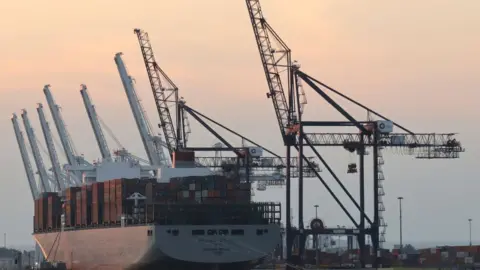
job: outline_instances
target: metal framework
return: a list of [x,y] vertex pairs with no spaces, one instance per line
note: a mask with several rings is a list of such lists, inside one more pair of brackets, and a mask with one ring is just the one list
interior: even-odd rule
[[[312,157],[307,157],[312,167],[303,166],[304,170],[299,170],[299,159],[295,157],[290,157],[290,161],[287,161],[285,157],[281,157],[270,150],[262,146],[248,138],[238,133],[196,110],[188,106],[183,102],[179,104],[179,110],[182,110],[185,115],[186,112],[226,146],[225,148],[215,147],[193,147],[189,146],[182,149],[188,151],[230,151],[235,153],[237,157],[195,157],[196,165],[212,168],[223,168],[227,165],[235,165],[239,168],[245,168],[247,177],[250,177],[250,172],[269,171],[288,169],[297,177],[301,171],[308,176],[312,176],[319,172],[320,168],[317,161]],[[266,152],[274,157],[251,157],[248,153],[248,147],[236,147],[231,144],[218,133],[207,121],[212,123],[231,133],[256,147],[260,147]],[[282,179],[265,181],[267,185],[282,185],[284,182],[284,176]],[[289,163],[289,168],[285,166]]]
[[[176,129],[171,115],[169,106],[176,106],[178,103],[178,88],[174,83],[160,67],[155,58],[148,34],[148,33],[140,29],[135,29],[134,32],[137,36],[142,54],[149,79],[155,102],[160,119],[159,127],[161,127],[164,135],[167,147],[171,156],[175,150],[182,144],[181,140],[182,134],[178,134],[178,138],[176,133],[180,133]],[[180,117],[177,115],[177,122]]]
[[[376,125],[376,121],[359,122],[343,108],[332,99],[323,89],[329,90],[382,119],[388,121],[392,121],[387,118],[308,75],[300,70],[297,64],[292,63],[290,50],[280,37],[266,21],[262,13],[259,0],[245,0],[250,17],[256,41],[269,89],[267,97],[271,97],[286,148],[286,205],[287,217],[290,217],[291,198],[290,181],[291,175],[289,168],[292,147],[298,151],[300,157],[298,167],[304,167],[304,161],[311,169],[313,165],[304,155],[304,147],[309,147],[340,186],[359,211],[360,221],[356,220],[325,182],[318,172],[314,171],[315,174],[355,226],[353,233],[357,234],[360,250],[360,259],[361,267],[365,268],[365,237],[367,233],[372,237],[374,259],[373,268],[377,267],[377,253],[379,246],[380,211],[383,206],[379,200],[380,190],[379,178],[383,178],[383,173],[379,169],[383,159],[379,152],[380,148],[390,147],[402,149],[406,149],[407,153],[415,154],[417,158],[459,158],[459,153],[465,151],[452,134],[419,134],[412,132],[396,123],[390,122],[396,127],[406,132],[401,134],[394,134],[382,132]],[[340,146],[351,152],[356,151],[359,155],[360,202],[356,201],[327,163],[316,148],[318,146]],[[298,228],[293,227],[289,218],[286,219],[287,261],[293,263],[302,264],[306,238],[310,234],[327,234],[332,232],[325,229],[322,222],[315,220],[310,229],[305,229],[303,222],[303,178],[307,177],[301,169],[298,176],[299,180]],[[303,83],[305,83],[324,99],[341,114],[345,117],[347,121],[302,121],[303,106],[305,102],[303,90]],[[367,147],[373,147],[373,168],[374,210],[373,219],[369,218],[365,212],[365,156]],[[304,133],[304,126],[355,126],[360,133]],[[283,90],[282,83],[278,72],[279,67],[287,68],[288,93]],[[291,256],[295,238],[297,239],[299,253],[295,256]],[[286,59],[286,64],[282,66],[277,59]]]

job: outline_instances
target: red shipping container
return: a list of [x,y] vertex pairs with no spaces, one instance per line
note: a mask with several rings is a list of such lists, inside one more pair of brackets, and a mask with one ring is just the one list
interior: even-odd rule
[[74,218],[75,220],[74,211],[71,209],[74,209],[73,204],[69,202],[66,202],[65,205],[65,226],[69,227],[74,226]]
[[56,229],[60,228],[60,218],[61,214],[62,204],[60,197],[55,193],[56,194],[49,195],[48,200],[48,222],[47,220],[49,230],[50,229]]
[[38,223],[39,230],[44,231],[47,229],[47,206],[48,208],[47,202],[48,204],[47,198],[43,197],[39,199],[38,198],[39,216],[39,225]]
[[104,187],[103,183],[94,183],[92,187],[92,215],[91,220],[92,218],[92,224],[96,224],[95,225],[104,223],[103,222],[103,217]]
[[75,211],[75,224],[76,226],[80,226],[81,224],[82,206],[82,201],[81,192],[77,192],[76,194]]
[[103,220],[104,224],[106,223],[110,223],[110,182],[108,181],[106,181],[103,183],[104,187],[104,205]]
[[91,201],[92,195],[92,189],[91,185],[83,185],[81,191],[81,204],[82,202],[81,211],[81,225],[83,226],[87,226],[91,224],[91,211],[92,199]]
[[122,203],[123,201],[123,187],[125,186],[124,182],[125,183],[122,179],[116,179],[115,182],[115,190],[116,194],[115,196],[116,214],[116,218],[119,222],[123,213]]
[[116,206],[115,201],[116,203],[116,188],[115,183],[116,185],[116,179],[108,181],[111,183],[109,184],[110,190],[109,199],[110,223],[116,223],[117,221],[117,217]]
[[47,228],[49,229],[53,229],[53,222],[52,224],[53,218],[53,211],[54,205],[53,198],[54,200],[53,196],[49,196],[48,198],[48,202],[47,219]]

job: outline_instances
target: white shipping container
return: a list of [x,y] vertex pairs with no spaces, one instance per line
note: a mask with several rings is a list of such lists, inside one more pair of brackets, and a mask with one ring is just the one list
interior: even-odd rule
[[203,190],[202,193],[202,197],[208,197],[208,190]]
[[189,191],[183,191],[183,196],[184,198],[188,198],[190,195]]
[[190,185],[189,183],[189,190],[194,191],[195,189],[195,183],[191,183]]
[[196,191],[195,194],[195,198],[201,198],[202,196],[202,192],[200,191]]

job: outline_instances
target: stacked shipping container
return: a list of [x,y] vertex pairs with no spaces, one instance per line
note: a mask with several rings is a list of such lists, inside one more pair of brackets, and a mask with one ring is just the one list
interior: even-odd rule
[[60,198],[57,193],[42,193],[40,198],[36,199],[34,203],[34,214],[35,212],[34,221],[34,231],[46,231],[59,228],[60,226],[61,206],[61,202]]
[[[65,201],[63,205],[59,196],[55,193],[47,193],[42,198],[35,201],[34,231],[41,231],[60,228],[60,219],[63,207],[66,227],[92,226],[115,224],[120,224],[122,216],[126,216],[130,221],[134,215],[138,219],[147,220],[145,213],[145,204],[187,204],[246,203],[250,202],[251,194],[251,185],[247,183],[240,183],[239,180],[222,176],[194,176],[188,177],[172,178],[169,183],[159,183],[154,179],[115,179],[83,186],[68,188],[65,193]],[[127,199],[134,193],[138,193],[146,197],[146,200],[139,200],[139,209],[134,209],[135,201]],[[148,220],[152,220],[151,216]]]
[[80,190],[80,188],[76,187],[71,187],[73,188],[69,188],[66,190],[65,207],[65,225],[70,227],[71,226],[75,226],[76,222],[75,223],[76,205],[76,195]]
[[103,217],[104,195],[104,184],[102,183],[93,183],[92,186],[92,194],[91,215],[91,221],[93,225],[103,224],[103,220],[104,216]]
[[60,223],[62,211],[62,205],[61,198],[55,193],[51,194],[53,195],[48,195],[47,199],[48,203],[47,218],[47,228],[48,230],[52,230],[59,229],[60,227]]
[[[110,181],[107,181],[103,183],[104,190],[103,199],[103,223],[105,224],[109,224],[110,222]],[[101,184],[100,182],[99,185]]]
[[221,176],[204,176],[200,177],[194,176],[196,177],[191,177],[171,178],[169,190],[177,192],[176,201],[179,202],[217,203],[234,202],[243,203],[250,202],[251,196],[251,185],[248,183],[241,183],[238,179]]
[[91,219],[92,193],[92,186],[90,185],[85,185],[81,187],[81,204],[82,202],[81,209],[81,224],[82,226],[86,226],[91,224]]

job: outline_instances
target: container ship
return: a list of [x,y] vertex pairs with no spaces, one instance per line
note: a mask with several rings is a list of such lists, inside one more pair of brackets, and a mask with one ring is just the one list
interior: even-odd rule
[[280,227],[280,203],[251,203],[251,184],[240,181],[238,177],[230,177],[219,175],[173,177],[164,182],[157,179],[115,179],[65,189],[64,195],[57,193],[43,193],[40,199],[35,200],[34,237],[48,261],[66,263],[67,269],[250,269],[278,248],[281,240]]
[[[173,99],[157,100],[157,96],[158,84],[151,85],[161,120],[160,126],[168,125],[169,130],[162,132],[166,140],[155,134],[147,119],[135,89],[133,79],[129,74],[119,52],[114,59],[148,159],[144,160],[129,153],[126,149],[110,152],[97,114],[84,84],[80,91],[102,158],[90,164],[82,155],[77,155],[60,111],[53,98],[49,85],[45,85],[43,90],[64,151],[67,162],[62,168],[56,152],[53,138],[41,104],[37,108],[41,126],[50,158],[52,173],[45,166],[26,109],[21,114],[38,173],[38,183],[29,160],[27,148],[16,114],[11,117],[35,206],[33,235],[47,262],[66,264],[67,269],[197,269],[249,269],[274,252],[281,243],[280,223],[281,217],[280,204],[271,202],[259,203],[251,201],[251,181],[262,183],[264,191],[266,181],[282,179],[274,175],[257,175],[254,181],[249,167],[264,167],[280,171],[285,167],[281,157],[261,160],[262,150],[261,146],[235,151],[237,156],[231,166],[221,167],[223,171],[211,170],[212,164],[203,165],[195,159],[195,150],[187,146],[188,120],[183,113],[186,108],[184,100],[178,98],[178,93],[168,95]],[[153,57],[146,34],[136,29],[151,81],[159,80],[150,68]],[[177,104],[177,129],[171,120],[170,111],[165,109],[166,104]],[[173,83],[167,77],[166,82]]]

